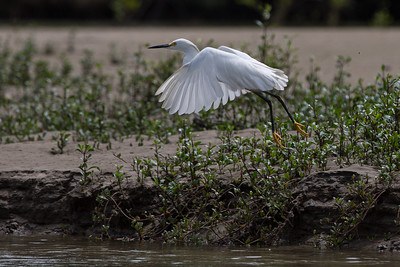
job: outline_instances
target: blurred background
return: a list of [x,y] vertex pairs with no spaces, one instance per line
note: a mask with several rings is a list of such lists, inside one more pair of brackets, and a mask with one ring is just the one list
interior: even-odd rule
[[[178,38],[187,38],[202,47],[206,45],[228,45],[248,52],[255,57],[277,66],[282,63],[264,59],[259,47],[275,46],[281,50],[281,54],[292,55],[293,59],[290,63],[299,74],[300,80],[305,80],[310,69],[320,68],[319,73],[323,80],[330,81],[335,77],[339,56],[348,57],[345,68],[349,70],[349,79],[353,84],[362,79],[368,83],[373,83],[377,74],[385,65],[385,70],[396,75],[400,72],[400,53],[396,53],[400,37],[399,27],[400,19],[400,1],[390,0],[17,0],[9,1],[1,0],[0,5],[0,46],[2,41],[14,48],[23,47],[27,40],[32,40],[42,53],[41,57],[51,62],[58,61],[56,55],[66,52],[71,61],[75,66],[84,58],[86,50],[90,50],[96,60],[109,71],[120,67],[112,62],[120,61],[130,65],[137,61],[133,54],[139,50],[146,60],[158,60],[167,58],[173,54],[163,51],[150,51],[144,49],[147,45],[169,42]],[[116,56],[125,60],[115,60]]]
[[133,24],[206,25],[250,25],[262,16],[261,11],[267,3],[273,7],[270,21],[271,25],[284,26],[340,26],[363,25],[386,26],[400,24],[400,7],[400,1],[392,0],[263,0],[20,0],[6,1],[2,0],[0,4],[0,19],[2,23],[20,23],[33,22],[66,23],[86,22],[88,23],[99,22],[115,24]]

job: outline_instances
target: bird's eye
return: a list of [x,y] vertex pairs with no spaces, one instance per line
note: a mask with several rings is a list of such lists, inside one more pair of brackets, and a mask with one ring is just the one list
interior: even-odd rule
[[168,45],[171,46],[176,46],[176,42],[172,42]]

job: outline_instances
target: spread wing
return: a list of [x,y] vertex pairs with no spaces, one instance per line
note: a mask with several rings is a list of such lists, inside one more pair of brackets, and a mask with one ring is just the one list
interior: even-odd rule
[[162,107],[168,110],[170,114],[178,112],[179,115],[208,110],[212,107],[217,108],[221,103],[226,104],[228,100],[232,100],[244,93],[248,90],[261,91],[271,90],[275,88],[279,90],[283,90],[287,82],[287,78],[282,71],[271,68],[259,62],[242,52],[226,47],[220,47],[219,49],[209,48],[205,48],[194,57],[192,61],[184,65],[165,81],[157,91],[156,95],[162,94],[159,101],[163,103]]
[[[247,54],[238,50],[228,47],[224,46],[220,46],[218,49],[223,51],[237,55],[237,56],[250,62],[256,66],[264,70],[265,74],[264,78],[274,80],[275,83],[273,88],[277,89],[278,90],[283,90],[287,86],[288,78],[281,69],[272,68],[258,61]],[[257,88],[263,91],[268,90],[270,89]]]
[[196,113],[203,109],[205,110],[209,110],[213,104],[223,97],[223,93],[220,83],[217,78],[213,55],[205,49],[198,54],[192,61],[184,65],[165,81],[157,91],[156,95],[162,94],[159,101],[164,102],[162,107],[168,110],[170,114],[178,112],[179,115],[184,114]]

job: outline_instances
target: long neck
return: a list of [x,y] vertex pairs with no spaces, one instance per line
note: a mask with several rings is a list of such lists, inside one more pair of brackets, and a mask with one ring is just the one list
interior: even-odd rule
[[198,48],[194,45],[193,46],[189,46],[185,47],[186,48],[182,51],[184,54],[183,61],[183,65],[184,65],[191,61],[199,52]]

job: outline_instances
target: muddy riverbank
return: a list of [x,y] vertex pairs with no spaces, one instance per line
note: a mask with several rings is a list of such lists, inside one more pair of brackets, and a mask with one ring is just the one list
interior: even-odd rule
[[[114,155],[117,151],[126,157],[139,156],[151,156],[154,152],[151,147],[151,141],[146,140],[141,146],[133,138],[118,142],[114,142],[112,150],[98,149],[93,152],[91,163],[101,169],[89,185],[81,185],[82,176],[78,169],[80,157],[72,142],[68,145],[64,154],[55,155],[50,152],[55,142],[50,140],[1,145],[0,156],[2,163],[0,167],[0,235],[35,235],[39,234],[64,235],[97,235],[100,227],[93,222],[93,216],[96,205],[96,198],[103,189],[113,184],[117,187],[113,176],[118,159]],[[335,198],[341,197],[350,199],[355,196],[348,186],[358,179],[367,180],[368,187],[377,192],[381,192],[375,204],[365,215],[357,230],[352,242],[346,244],[351,247],[358,246],[384,250],[399,250],[400,241],[398,221],[399,217],[400,185],[398,181],[386,189],[375,183],[378,173],[376,169],[368,166],[354,165],[342,168],[333,165],[328,171],[312,173],[299,181],[293,193],[296,204],[291,216],[289,226],[284,231],[279,244],[306,244],[319,247],[325,247],[324,235],[328,234],[334,220],[340,213]],[[133,175],[123,183],[130,190],[126,200],[137,215],[158,208],[159,192],[151,180],[139,184]],[[137,239],[137,233],[121,218],[113,221],[112,237],[117,238],[122,236]],[[217,141],[216,131],[197,132],[195,137],[203,142]],[[172,142],[163,147],[162,154],[173,154],[177,146]],[[237,133],[245,136],[253,134],[255,130],[248,130]],[[178,138],[172,135],[171,140]]]

